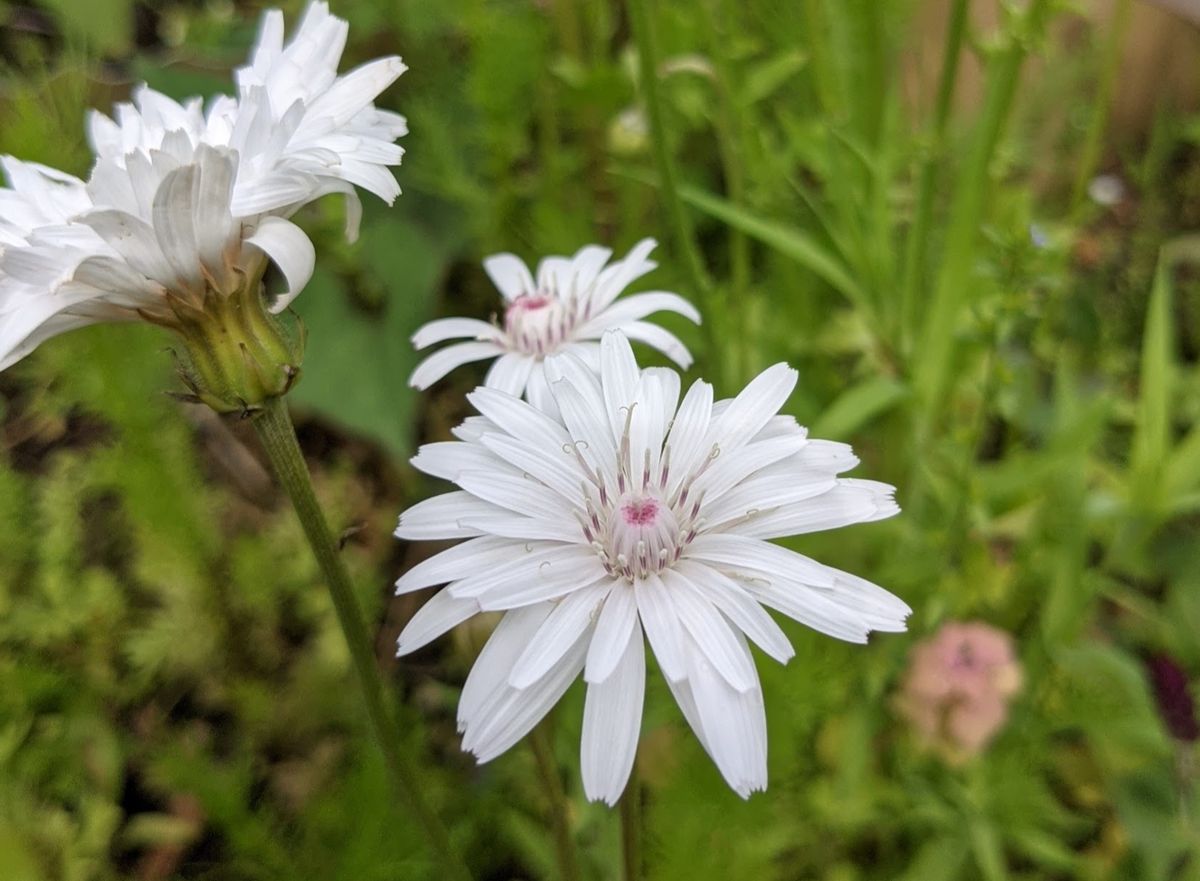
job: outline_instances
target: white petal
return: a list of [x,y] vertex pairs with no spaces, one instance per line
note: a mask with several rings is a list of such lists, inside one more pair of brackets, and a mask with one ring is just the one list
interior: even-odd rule
[[502,462],[478,444],[451,441],[426,444],[420,447],[417,454],[410,461],[413,466],[424,473],[447,480],[457,482],[460,475],[467,471],[481,472],[504,467]]
[[449,591],[456,596],[478,598],[496,589],[523,589],[529,582],[553,576],[560,582],[570,583],[576,574],[596,556],[590,549],[579,545],[544,542],[530,542],[528,546],[507,539],[512,552],[503,560],[498,560],[490,564],[484,563],[467,572],[450,586]]
[[709,563],[750,573],[747,577],[782,575],[814,586],[833,587],[833,570],[809,558],[769,542],[729,534],[711,533],[697,536],[684,552],[685,558],[705,561]]
[[851,470],[860,463],[849,444],[817,439],[812,439],[804,448],[797,460],[805,467],[827,471],[832,474],[836,474]]
[[577,448],[582,459],[593,469],[597,470],[609,487],[616,486],[616,450],[608,420],[605,416],[602,407],[596,407],[594,400],[590,403],[570,381],[563,379],[551,384],[551,388],[565,424],[572,440],[572,445]]
[[593,313],[607,307],[633,281],[655,268],[656,264],[646,259],[656,246],[655,240],[647,238],[637,242],[626,257],[614,263],[598,274],[591,302]]
[[531,640],[515,664],[509,678],[509,684],[518,689],[530,686],[548,672],[553,665],[559,662],[583,632],[590,628],[600,604],[613,586],[611,581],[605,581],[588,588],[571,593],[558,602],[548,618]]
[[524,541],[541,539],[569,543],[580,543],[584,538],[580,524],[574,519],[535,517],[529,517],[497,508],[495,513],[488,515],[472,516],[463,521],[464,526],[485,533],[503,536]]
[[766,653],[781,663],[786,663],[795,653],[787,637],[779,626],[757,601],[739,585],[714,568],[694,561],[682,560],[677,566],[678,572],[689,580],[698,592],[724,613],[729,620]]
[[409,380],[409,385],[420,390],[424,390],[456,368],[464,364],[496,356],[504,353],[504,349],[493,342],[469,342],[449,346],[434,353],[422,361],[415,369]]
[[667,589],[656,574],[651,573],[644,579],[637,579],[634,583],[634,590],[641,621],[664,676],[670,680],[677,680],[686,676],[687,670],[684,642],[684,632]]
[[459,703],[457,718],[460,733],[481,720],[483,714],[508,690],[507,681],[510,670],[532,637],[553,609],[553,604],[545,603],[512,611],[504,615],[477,658],[464,684]]
[[553,417],[557,417],[560,415],[545,375],[544,364],[537,360],[533,366],[526,386],[525,395],[532,406]]
[[240,229],[234,222],[230,209],[230,201],[237,168],[235,156],[224,150],[220,150],[202,144],[196,154],[198,174],[195,184],[194,208],[195,216],[194,229],[196,248],[201,262],[214,274],[224,272],[223,257],[226,247],[240,234]]
[[367,63],[343,75],[311,104],[308,111],[313,117],[328,117],[336,125],[343,125],[369,104],[407,69],[398,56],[390,56]]
[[585,478],[572,454],[564,451],[560,448],[547,451],[544,445],[534,445],[515,438],[497,433],[488,433],[481,437],[480,444],[496,456],[552,489],[564,500],[579,505],[581,498],[581,486]]
[[[152,219],[158,246],[176,277],[189,281],[200,277],[200,264],[194,224],[193,202],[199,171],[195,165],[187,165],[168,173],[159,186],[154,198]],[[162,278],[163,283],[170,283],[172,278]]]
[[695,646],[690,646],[688,680],[707,749],[728,784],[745,799],[754,791],[765,790],[767,784],[766,743],[766,721],[761,689],[757,687],[741,692],[730,687]]
[[744,645],[717,609],[703,597],[698,596],[698,592],[684,576],[673,570],[666,570],[662,576],[664,585],[671,594],[671,601],[682,624],[706,658],[728,683],[739,692],[758,687],[758,676],[751,658]]
[[622,334],[614,332],[605,334],[601,342],[601,376],[605,407],[609,418],[614,440],[619,442],[624,429],[624,411],[634,402],[640,371],[627,338]]
[[563,569],[555,571],[545,570],[539,571],[536,578],[524,584],[513,584],[490,591],[479,598],[480,607],[486,611],[496,611],[512,609],[544,601],[557,599],[573,591],[581,591],[601,582],[607,583],[610,579],[593,555],[594,564],[590,562],[580,566],[575,570]]
[[467,492],[455,491],[429,498],[411,507],[401,514],[399,524],[395,532],[396,537],[412,541],[436,539],[467,538],[482,534],[486,531],[465,525],[467,519],[474,517],[482,518],[502,510],[479,499]]
[[718,419],[714,419],[710,441],[719,445],[724,454],[751,440],[782,407],[795,387],[798,375],[796,371],[784,363],[779,363],[762,372],[732,401]]
[[583,325],[578,332],[580,336],[593,336],[610,328],[618,328],[628,322],[632,322],[661,311],[670,311],[684,316],[696,324],[701,324],[700,314],[694,306],[676,293],[655,291],[638,294],[621,299]]
[[623,322],[618,328],[631,340],[642,342],[659,351],[685,370],[691,366],[693,359],[688,349],[674,334],[656,325],[642,321]]
[[526,383],[535,363],[535,359],[521,353],[510,352],[503,355],[494,362],[485,377],[484,385],[518,397],[524,394]]
[[503,334],[499,328],[492,324],[475,319],[465,318],[445,318],[426,323],[414,334],[411,340],[414,347],[419,350],[436,343],[455,338],[464,338],[480,341],[495,341],[501,338]]
[[585,702],[581,743],[581,772],[585,793],[590,801],[605,801],[610,807],[617,802],[626,785],[635,759],[640,732],[646,679],[644,649],[641,630],[635,623],[632,638],[628,640],[615,670],[601,682],[589,684]]
[[536,286],[527,266],[521,259],[510,253],[502,253],[487,257],[483,262],[484,269],[505,299],[511,301],[522,295],[536,291]]
[[168,284],[173,281],[175,273],[163,256],[158,243],[158,239],[152,226],[138,218],[121,211],[97,210],[88,213],[79,218],[80,222],[92,228],[104,241],[118,252],[133,269],[145,277],[163,284]]
[[634,588],[622,582],[615,585],[606,598],[593,633],[586,660],[585,680],[593,683],[603,681],[609,677],[623,655],[627,644],[636,627],[640,637],[641,628],[637,625],[638,611]]
[[441,590],[425,603],[404,628],[398,639],[397,656],[405,655],[422,647],[451,629],[479,612],[478,603],[472,599],[459,599],[454,597],[446,590]]
[[801,434],[779,436],[738,446],[731,449],[722,447],[719,443],[714,443],[713,448],[718,453],[704,474],[698,478],[693,486],[696,493],[703,492],[706,502],[710,504],[754,474],[793,456],[810,442]]
[[253,235],[246,239],[246,244],[256,247],[278,266],[286,282],[286,288],[275,296],[271,304],[270,312],[278,314],[283,311],[303,289],[311,278],[315,263],[315,249],[309,238],[298,226],[280,217],[268,216],[262,219]]
[[866,643],[868,634],[872,628],[864,616],[858,610],[841,605],[833,600],[828,589],[818,589],[804,583],[776,577],[771,580],[741,580],[743,588],[759,601],[812,628],[827,635],[853,643]]
[[480,763],[489,761],[507,750],[532,729],[558,701],[582,669],[588,634],[584,633],[558,663],[542,679],[525,689],[505,688],[498,697],[479,711],[478,721],[467,728],[462,747],[474,753]]
[[396,593],[400,594],[464,578],[474,573],[508,563],[515,559],[523,558],[527,554],[542,553],[554,547],[548,543],[537,543],[527,547],[508,539],[491,536],[482,536],[467,540],[422,561],[407,571],[396,583]]
[[670,450],[670,473],[667,489],[668,495],[674,494],[684,480],[691,475],[711,451],[711,444],[706,444],[713,403],[713,391],[711,385],[698,379],[689,389],[678,409],[671,426],[666,443]]
[[489,471],[473,471],[463,472],[456,481],[462,488],[482,499],[516,513],[536,518],[573,520],[573,509],[562,498],[533,479],[526,478],[506,469],[493,469]]
[[635,395],[635,403],[630,418],[630,452],[632,473],[636,476],[649,468],[646,476],[657,482],[659,475],[660,462],[665,435],[678,403],[679,377],[674,371],[666,368],[649,368],[642,372]]
[[[765,538],[757,532],[749,533],[724,524],[744,518],[752,521],[756,516],[771,515],[804,504],[817,504],[837,486],[837,479],[823,472],[795,467],[788,460],[773,467],[760,469],[750,477],[739,481],[726,492],[709,492],[705,497],[704,517],[714,530],[731,531]],[[735,456],[772,442],[755,442],[739,449]],[[794,533],[776,533],[780,535]]]
[[887,632],[903,632],[906,628],[906,619],[913,611],[904,601],[882,588],[860,577],[838,570],[832,570],[835,574],[835,584],[832,590],[822,592],[841,606],[853,610],[869,624],[872,630]]
[[467,395],[468,401],[484,416],[501,429],[514,437],[541,448],[547,447],[551,443],[560,448],[570,443],[571,439],[561,424],[530,404],[499,390],[480,387]]
[[[842,479],[828,491],[815,497],[785,505],[777,510],[726,527],[730,532],[758,538],[773,538],[838,528],[861,522],[870,522],[895,515],[900,512],[892,495],[894,487],[869,481],[851,481]],[[719,523],[723,518],[714,514],[713,523]]]

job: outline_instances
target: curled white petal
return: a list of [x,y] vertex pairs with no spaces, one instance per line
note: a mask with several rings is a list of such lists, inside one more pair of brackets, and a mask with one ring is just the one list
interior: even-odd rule
[[276,217],[265,217],[259,224],[253,235],[246,239],[246,244],[259,249],[278,266],[286,282],[286,288],[277,294],[271,304],[270,311],[277,313],[284,311],[310,281],[315,265],[315,250],[310,239],[299,227],[287,220]]

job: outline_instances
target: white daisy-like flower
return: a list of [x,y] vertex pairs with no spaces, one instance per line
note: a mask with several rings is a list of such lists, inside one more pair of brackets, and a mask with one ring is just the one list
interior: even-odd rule
[[130,103],[117,105],[113,120],[96,112],[89,117],[89,135],[97,160],[87,183],[49,168],[6,159],[2,163],[10,186],[0,191],[0,370],[10,365],[50,336],[90,322],[145,319],[177,328],[219,299],[258,283],[269,260],[279,267],[286,284],[269,305],[279,313],[309,280],[315,256],[311,241],[287,218],[301,206],[331,191],[348,196],[348,234],[355,233],[359,211],[355,184],[391,202],[400,190],[387,166],[399,163],[403,150],[393,141],[406,132],[405,120],[371,102],[406,69],[398,57],[377,59],[339,78],[337,71],[348,27],[318,2],[310,5],[294,37],[285,47],[281,12],[268,11],[249,65],[236,72],[238,97],[218,96],[204,108],[199,98],[180,103],[143,86]]
[[505,301],[503,325],[467,318],[438,319],[421,327],[411,339],[417,350],[451,339],[470,339],[438,350],[417,365],[409,384],[423,390],[460,365],[495,357],[483,384],[545,405],[552,401],[545,376],[545,359],[557,353],[571,352],[593,366],[598,365],[599,340],[606,330],[618,329],[631,339],[647,343],[686,370],[693,360],[685,345],[669,331],[642,319],[661,311],[677,312],[699,325],[700,317],[694,306],[674,292],[652,291],[617,299],[631,283],[657,267],[647,258],[657,243],[645,238],[623,259],[609,263],[613,251],[593,244],[582,248],[573,257],[551,256],[540,261],[535,276],[521,259],[509,252],[486,257],[483,266]]
[[505,612],[466,680],[457,713],[464,746],[483,763],[501,754],[533,728],[581,672],[587,684],[581,752],[583,785],[588,798],[614,804],[625,787],[638,743],[645,682],[644,634],[683,713],[729,785],[744,798],[767,785],[764,700],[747,640],[781,663],[793,656],[791,644],[764,605],[838,639],[864,643],[870,631],[903,632],[910,609],[902,600],[860,577],[831,568],[769,540],[886,518],[899,512],[892,485],[838,476],[859,462],[845,444],[811,439],[792,417],[778,414],[796,384],[796,371],[781,363],[762,372],[736,398],[714,402],[711,385],[697,380],[680,401],[680,376],[668,368],[639,369],[625,336],[612,331],[602,337],[598,374],[570,353],[546,360],[546,369],[556,408],[550,413],[500,390],[480,387],[468,397],[479,412],[454,431],[459,440],[422,446],[412,463],[423,472],[455,482],[459,489],[419,503],[401,515],[397,536],[409,540],[466,539],[410,569],[397,583],[398,594],[446,583],[415,615],[399,637],[398,654],[408,654],[481,611]]

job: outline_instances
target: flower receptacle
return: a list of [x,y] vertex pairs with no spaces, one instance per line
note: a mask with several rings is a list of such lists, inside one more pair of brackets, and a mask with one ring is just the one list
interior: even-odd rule
[[262,283],[252,275],[242,286],[228,294],[209,292],[200,308],[180,298],[170,301],[173,320],[166,322],[184,341],[186,356],[181,358],[180,375],[191,397],[219,412],[249,415],[260,409],[267,400],[285,395],[298,380],[304,347],[303,328],[290,329],[267,310]]

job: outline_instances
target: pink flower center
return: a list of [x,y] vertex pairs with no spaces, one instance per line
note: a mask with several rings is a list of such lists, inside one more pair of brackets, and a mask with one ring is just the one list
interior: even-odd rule
[[508,309],[508,314],[518,313],[522,311],[533,311],[544,308],[549,305],[553,301],[550,297],[539,294],[524,294],[515,299]]
[[638,500],[634,500],[627,503],[621,509],[625,524],[629,526],[637,526],[641,527],[652,525],[659,511],[659,504],[654,498],[646,498]]
[[523,294],[509,304],[505,313],[505,327],[510,347],[514,350],[528,355],[543,356],[553,353],[571,334],[576,324],[572,308],[551,293],[540,292]]

